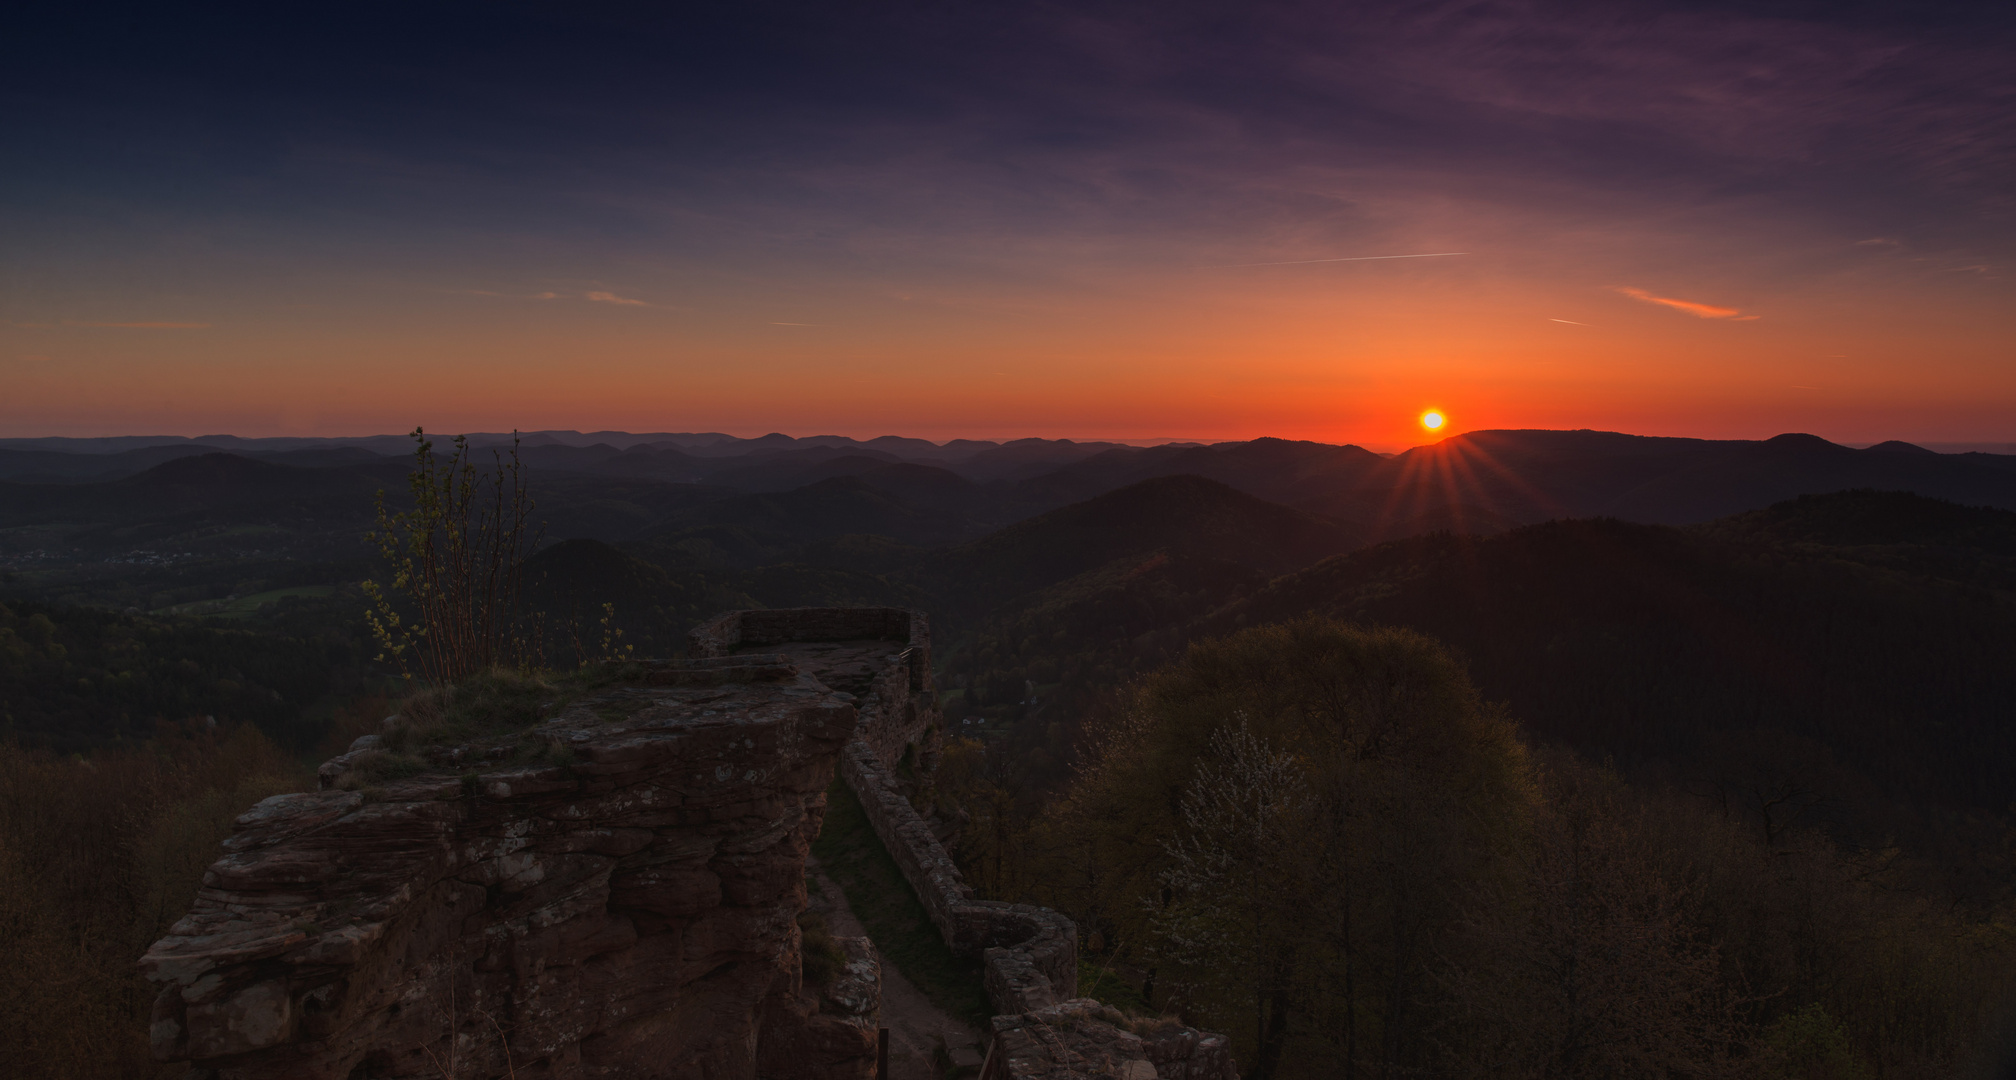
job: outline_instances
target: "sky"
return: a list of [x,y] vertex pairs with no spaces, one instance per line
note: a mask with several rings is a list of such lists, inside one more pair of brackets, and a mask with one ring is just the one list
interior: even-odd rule
[[0,435],[305,434],[554,429],[975,437],[1304,438],[1387,447],[1430,441],[1416,419],[1433,407],[1454,431],[1538,426],[1743,439],[1801,430],[1841,441],[2016,441],[2016,7],[2002,3],[995,3],[154,5],[136,11],[79,2],[8,14],[0,42]]

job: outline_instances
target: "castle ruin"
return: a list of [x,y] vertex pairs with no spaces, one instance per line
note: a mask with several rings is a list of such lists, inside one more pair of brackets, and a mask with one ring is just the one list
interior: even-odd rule
[[1224,1037],[1169,1025],[1138,1036],[1116,1011],[1076,996],[1076,927],[1050,909],[979,900],[896,781],[900,762],[929,771],[942,733],[925,615],[901,608],[825,608],[727,612],[690,633],[691,659],[611,664],[601,685],[556,707],[534,727],[428,749],[426,769],[372,780],[370,765],[386,755],[373,736],[321,767],[322,791],[271,797],[240,818],[190,911],[141,961],[159,987],[150,1036],[158,1059],[188,1061],[204,1080],[514,1077],[524,1080],[677,1077],[866,1080],[874,1075],[880,966],[871,941],[841,938],[846,969],[825,989],[803,985],[797,916],[806,909],[805,862],[836,773],[852,790],[949,948],[980,960],[996,1015],[983,1080],[1109,1076],[1137,1080],[1232,1080],[1235,1075]]

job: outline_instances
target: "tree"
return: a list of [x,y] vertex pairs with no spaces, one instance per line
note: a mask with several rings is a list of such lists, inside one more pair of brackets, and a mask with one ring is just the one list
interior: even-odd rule
[[1210,752],[1183,796],[1180,809],[1181,830],[1163,844],[1172,865],[1161,874],[1169,902],[1151,906],[1160,955],[1176,967],[1176,985],[1224,992],[1251,1009],[1253,1042],[1259,1048],[1252,1076],[1271,1078],[1279,1064],[1300,979],[1299,954],[1310,936],[1312,910],[1306,903],[1303,861],[1311,801],[1301,766],[1290,756],[1272,749],[1242,722],[1238,728],[1213,733]]
[[361,584],[373,605],[366,618],[381,650],[378,660],[394,662],[410,678],[416,666],[421,676],[436,685],[447,685],[500,664],[529,665],[536,650],[517,607],[523,558],[538,541],[527,536],[528,518],[534,507],[524,480],[515,432],[508,457],[493,450],[493,469],[478,469],[466,436],[456,436],[445,462],[435,455],[433,444],[418,427],[410,434],[416,443],[415,465],[407,480],[414,508],[396,513],[388,512],[383,490],[377,498],[377,528],[367,537],[378,546],[390,569],[389,590],[407,597],[410,615],[401,612],[385,589],[372,579]]
[[1697,915],[1698,896],[1665,876],[1633,824],[1621,781],[1601,770],[1568,760],[1556,763],[1546,777],[1546,800],[1521,859],[1523,872],[1504,889],[1480,896],[1453,941],[1442,979],[1449,996],[1449,1029],[1443,1037],[1457,1071],[1508,1077],[1658,1079],[1732,1075],[1732,1050],[1741,1044],[1736,1000],[1720,980],[1719,956]]
[[[1114,940],[1133,943],[1135,961],[1154,967],[1157,988],[1192,1017],[1234,1033],[1240,1057],[1263,1071],[1303,1056],[1337,1061],[1344,1075],[1392,1074],[1423,1058],[1433,941],[1461,912],[1463,899],[1501,875],[1532,811],[1523,750],[1504,717],[1481,703],[1452,656],[1420,634],[1308,619],[1193,645],[1182,660],[1145,678],[1128,707],[1095,729],[1084,768],[1037,826],[1042,835],[1079,837],[1065,855],[1031,871],[1040,895],[1088,925],[1115,926]],[[1207,964],[1201,942],[1219,940],[1236,959]]]

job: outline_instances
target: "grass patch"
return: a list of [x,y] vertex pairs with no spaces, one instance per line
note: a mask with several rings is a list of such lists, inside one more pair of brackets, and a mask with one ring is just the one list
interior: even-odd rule
[[396,703],[400,722],[384,733],[385,748],[397,752],[458,743],[489,736],[520,732],[538,725],[542,710],[561,698],[561,689],[546,678],[499,669],[471,677],[452,687],[423,689]]
[[[539,730],[541,721],[573,700],[612,684],[616,676],[597,670],[561,674],[516,672],[501,669],[475,675],[452,687],[421,689],[394,703],[398,721],[381,732],[379,747],[357,755],[336,785],[352,790],[368,782],[400,779],[446,768],[465,769],[465,763],[441,756],[444,749],[459,746],[475,755],[468,763],[491,767],[506,765],[567,766],[577,761],[574,748]],[[620,719],[634,711],[634,702],[596,709],[605,720]]]
[[836,780],[829,790],[827,815],[812,848],[826,874],[843,890],[850,907],[876,945],[878,952],[940,1009],[985,1031],[992,1010],[985,996],[980,963],[956,956],[944,943],[901,871],[875,834],[859,801],[843,782]]
[[336,587],[328,585],[311,585],[274,589],[229,600],[207,600],[190,602],[156,610],[152,614],[163,615],[217,616],[230,619],[245,619],[256,615],[261,608],[284,599],[296,597],[321,599],[334,595]]
[[836,942],[823,915],[815,911],[808,910],[800,915],[797,920],[802,933],[801,960],[801,973],[805,984],[822,990],[831,986],[833,982],[844,970],[847,959],[846,954]]
[[1130,1016],[1152,1013],[1148,1002],[1141,995],[1139,989],[1132,981],[1099,962],[1097,958],[1088,958],[1082,952],[1078,959],[1078,996],[1093,998],[1103,1003],[1117,1007]]

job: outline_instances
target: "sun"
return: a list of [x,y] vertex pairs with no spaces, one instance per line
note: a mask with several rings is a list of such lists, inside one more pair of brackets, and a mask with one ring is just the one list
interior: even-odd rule
[[1441,411],[1432,409],[1422,413],[1419,418],[1421,426],[1430,431],[1436,431],[1442,428],[1446,422],[1446,417]]

